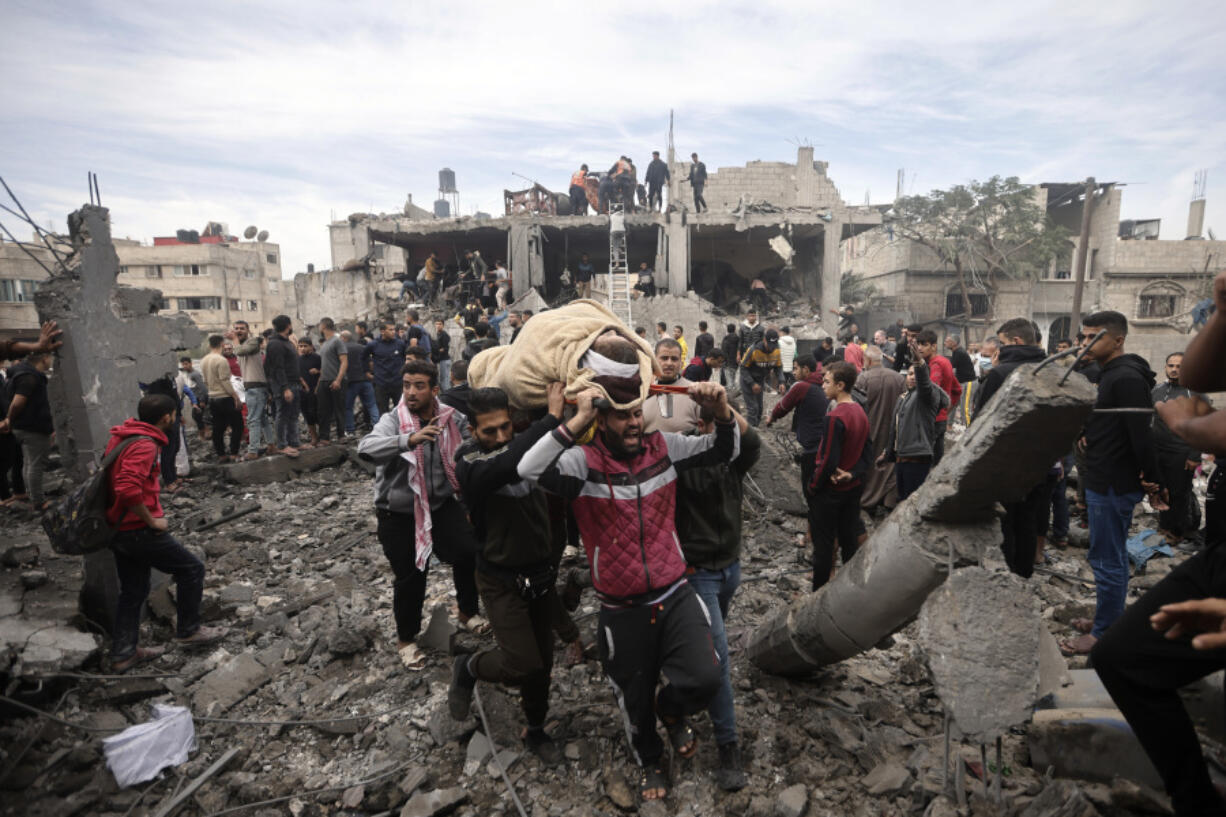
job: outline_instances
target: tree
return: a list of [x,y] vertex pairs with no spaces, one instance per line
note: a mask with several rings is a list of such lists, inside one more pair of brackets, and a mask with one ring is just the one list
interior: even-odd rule
[[986,276],[986,285],[993,290],[998,275],[1013,279],[1038,278],[1055,256],[1068,244],[1068,232],[1051,221],[1033,186],[1022,184],[1017,177],[994,177],[984,182],[973,181],[944,190],[935,190],[927,195],[908,196],[898,199],[886,220],[897,238],[908,239],[932,251],[942,263],[953,268],[961,293],[965,317],[972,315],[967,273]]

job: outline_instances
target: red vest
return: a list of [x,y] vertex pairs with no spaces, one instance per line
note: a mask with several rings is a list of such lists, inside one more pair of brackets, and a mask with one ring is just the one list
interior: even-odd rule
[[663,436],[659,432],[643,435],[643,452],[630,461],[616,459],[598,438],[583,448],[588,468],[584,487],[573,507],[590,564],[594,587],[601,594],[613,597],[628,597],[667,587],[683,575],[686,567],[675,526],[676,474]]

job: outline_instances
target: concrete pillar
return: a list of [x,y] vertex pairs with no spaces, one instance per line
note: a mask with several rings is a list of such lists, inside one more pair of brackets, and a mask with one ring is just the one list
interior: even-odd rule
[[545,283],[544,259],[542,250],[543,242],[539,224],[530,221],[514,222],[510,227],[509,238],[510,249],[507,260],[518,294],[522,293],[526,287],[543,287]]
[[829,322],[825,316],[830,315],[830,310],[838,308],[841,304],[841,265],[840,244],[842,233],[842,220],[836,212],[833,219],[826,224],[823,239],[820,288],[821,310],[824,325]]
[[1001,532],[995,514],[996,502],[1017,501],[1042,480],[1052,461],[1070,448],[1095,400],[1096,390],[1082,377],[1075,375],[1059,386],[1064,368],[1050,365],[1036,376],[1034,364],[1018,368],[959,442],[950,447],[922,487],[900,504],[828,585],[775,612],[750,638],[748,656],[761,670],[786,675],[806,673],[863,652],[912,620],[930,593],[944,582],[951,567],[978,563],[983,547],[999,545]]
[[[177,350],[198,347],[204,337],[187,315],[159,316],[160,290],[116,286],[119,260],[111,240],[108,209],[88,204],[69,216],[69,228],[78,263],[74,269],[60,270],[41,285],[35,299],[41,321],[56,320],[65,333],[48,387],[58,447],[64,467],[75,480],[82,480],[95,466],[109,440],[109,428],[134,415],[141,393],[139,385],[178,371]],[[82,590],[83,612],[92,620],[107,626],[113,616],[117,587],[110,551],[104,551],[85,559],[85,586]]]
[[690,289],[689,227],[678,214],[671,214],[672,218],[664,226],[666,245],[666,279],[669,292],[676,295],[682,295]]
[[1206,199],[1195,199],[1190,204],[1187,230],[1186,235],[1187,238],[1200,238],[1203,228],[1206,203]]

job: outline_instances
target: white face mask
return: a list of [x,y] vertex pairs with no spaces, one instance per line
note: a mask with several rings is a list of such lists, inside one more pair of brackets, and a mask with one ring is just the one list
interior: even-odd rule
[[986,370],[990,369],[992,365],[992,361],[990,357],[987,357],[983,355],[978,355],[978,361],[981,369]]

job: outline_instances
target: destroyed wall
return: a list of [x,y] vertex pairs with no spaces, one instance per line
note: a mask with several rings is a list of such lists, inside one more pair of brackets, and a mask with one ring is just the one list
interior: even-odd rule
[[[1122,202],[1122,189],[1113,187],[1095,197],[1090,219],[1089,252],[1087,259],[1087,278],[1114,266],[1114,257],[1121,243],[1118,239],[1119,222]],[[1053,262],[1049,277],[1054,277],[1059,272],[1075,278],[1076,260],[1076,246],[1080,234],[1084,202],[1067,206],[1048,207],[1048,215],[1056,225],[1065,229],[1070,237],[1068,253],[1059,257]]]
[[349,271],[334,269],[307,273],[296,273],[293,283],[294,295],[294,312],[292,316],[298,326],[315,326],[322,317],[330,317],[337,321],[372,319],[380,317],[380,302],[375,293],[382,293],[384,298],[396,298],[399,294],[401,283],[395,280],[380,280],[368,269]]
[[[795,208],[832,209],[843,207],[843,202],[838,190],[826,174],[828,163],[815,161],[813,147],[799,147],[797,164],[781,162],[752,161],[741,167],[722,167],[716,170],[708,166],[708,181],[704,191],[704,199],[713,211],[732,210],[743,198],[766,201],[784,209]],[[689,210],[694,206],[691,185],[673,183],[676,202]],[[670,169],[674,179],[684,179],[689,175],[690,161],[673,162]]]

